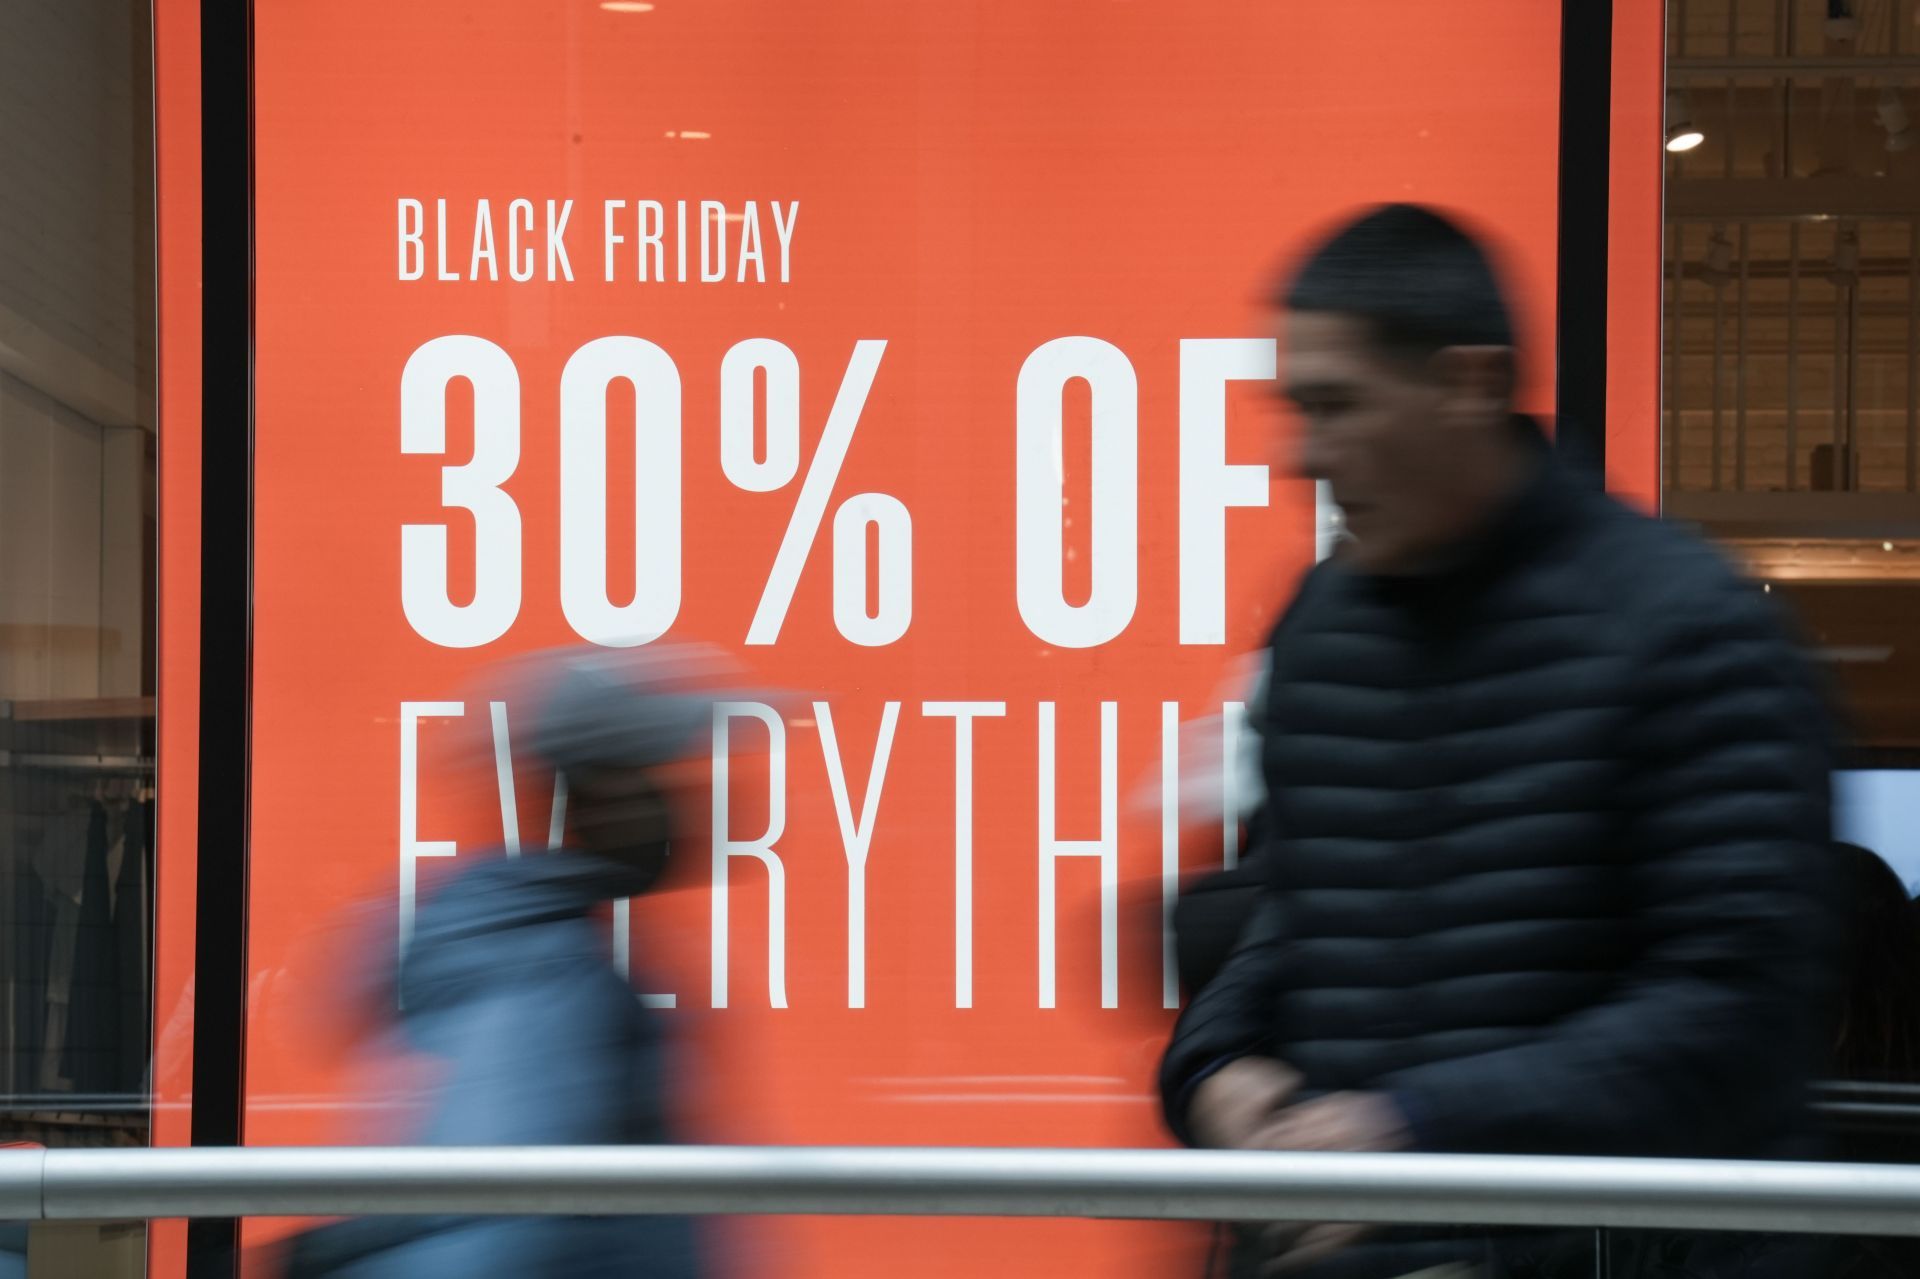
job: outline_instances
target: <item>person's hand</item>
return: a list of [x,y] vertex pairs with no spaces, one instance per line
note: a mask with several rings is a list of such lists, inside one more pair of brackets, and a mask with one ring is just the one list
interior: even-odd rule
[[1262,1241],[1267,1259],[1260,1265],[1260,1274],[1267,1279],[1277,1279],[1309,1268],[1358,1241],[1377,1226],[1357,1223],[1327,1223],[1311,1225],[1303,1223],[1273,1223],[1262,1231]]
[[1289,1099],[1296,1093],[1302,1081],[1299,1072],[1272,1058],[1248,1056],[1227,1063],[1198,1084],[1188,1109],[1188,1127],[1203,1146],[1226,1149],[1260,1148],[1253,1145],[1255,1137],[1272,1126],[1280,1117]]
[[[1336,1093],[1286,1108],[1255,1133],[1249,1145],[1254,1149],[1377,1152],[1404,1150],[1411,1146],[1411,1133],[1404,1116],[1385,1094],[1361,1092]],[[1361,1239],[1374,1227],[1349,1223],[1284,1223],[1272,1223],[1261,1229],[1262,1242],[1271,1259],[1262,1266],[1263,1275],[1275,1277],[1305,1269]]]
[[1384,1152],[1406,1150],[1412,1145],[1412,1134],[1403,1115],[1385,1093],[1341,1092],[1284,1108],[1261,1126],[1244,1144],[1251,1149],[1305,1151]]

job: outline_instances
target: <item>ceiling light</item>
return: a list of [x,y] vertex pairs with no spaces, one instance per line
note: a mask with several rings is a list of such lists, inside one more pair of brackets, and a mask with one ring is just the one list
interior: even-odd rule
[[655,4],[642,0],[601,0],[600,8],[605,11],[619,13],[646,13],[655,10]]
[[1890,541],[1883,541],[1882,546],[1883,551],[1890,552],[1894,551],[1894,544]]
[[1816,651],[1819,658],[1830,663],[1853,664],[1875,664],[1888,662],[1896,650],[1891,646],[1879,645],[1827,646]]
[[1705,142],[1705,133],[1688,123],[1668,130],[1665,148],[1670,153],[1681,154],[1694,150]]
[[1690,151],[1700,146],[1705,140],[1705,133],[1693,123],[1685,95],[1675,90],[1667,95],[1666,116],[1665,148],[1668,152],[1678,154]]

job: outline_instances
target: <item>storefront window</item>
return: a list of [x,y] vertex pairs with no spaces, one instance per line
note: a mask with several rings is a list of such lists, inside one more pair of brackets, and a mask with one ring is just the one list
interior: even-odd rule
[[1920,8],[1909,2],[1679,0],[1670,6],[1663,503],[1669,517],[1701,524],[1795,611],[1840,694],[1852,766],[1841,785],[1841,832],[1875,847],[1911,884],[1920,882],[1920,846],[1893,815],[1920,795],[1907,789],[1920,755],[1920,436],[1920,205],[1914,196],[1920,140],[1907,111],[1920,111]]
[[10,15],[0,59],[0,285],[0,919],[0,1139],[53,1145],[143,1145],[147,1139],[152,945],[156,507],[154,224],[149,7],[120,0],[28,6]]
[[[565,842],[567,795],[525,750],[538,707],[487,691],[501,661],[570,644],[616,655],[692,640],[726,651],[769,698],[735,705],[698,744],[696,813],[674,851],[694,867],[687,890],[615,903],[606,933],[674,1050],[676,1121],[689,1139],[781,1143],[1140,1145],[1167,1141],[1149,1080],[1178,998],[1161,914],[1180,874],[1237,852],[1238,801],[1177,738],[1183,721],[1210,721],[1212,750],[1246,709],[1228,661],[1256,647],[1315,546],[1315,492],[1288,474],[1267,293],[1277,268],[1362,204],[1414,199],[1451,209],[1499,242],[1527,348],[1523,407],[1554,412],[1561,15],[1534,0],[1443,6],[1049,4],[509,5],[354,3],[258,7],[254,41],[255,410],[245,1136],[249,1145],[359,1141],[413,1128],[355,1069],[366,1020],[334,1016],[357,975],[387,976],[449,877]],[[879,1273],[908,1255],[924,1274],[971,1275],[1017,1255],[1021,1273],[1197,1265],[1205,1241],[1138,1226],[780,1222],[753,1231],[796,1275]]]

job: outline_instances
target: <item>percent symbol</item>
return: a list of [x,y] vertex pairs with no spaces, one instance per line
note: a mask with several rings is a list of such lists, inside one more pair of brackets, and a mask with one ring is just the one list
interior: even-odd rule
[[[908,630],[912,611],[912,530],[909,509],[890,494],[867,492],[847,497],[834,512],[832,589],[835,624],[844,639],[874,648],[895,642]],[[790,348],[769,338],[739,342],[726,353],[721,370],[721,461],[728,480],[744,491],[771,492],[788,486],[800,470],[799,364]],[[857,341],[819,441],[809,463],[748,632],[748,645],[776,643],[831,498],[887,343],[881,339]],[[755,456],[755,376],[765,373],[765,457]],[[867,611],[869,573],[875,583],[876,609]],[[869,529],[874,530],[875,554],[869,564]]]

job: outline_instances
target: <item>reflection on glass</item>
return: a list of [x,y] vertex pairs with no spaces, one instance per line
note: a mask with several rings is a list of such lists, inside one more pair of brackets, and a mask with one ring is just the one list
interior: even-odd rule
[[[0,921],[0,1142],[52,1146],[139,1146],[148,1141],[154,875],[155,370],[151,36],[146,5],[87,0],[17,15],[0,47],[0,172],[0,260]],[[137,1274],[143,1264],[144,1227],[35,1227],[36,1265],[77,1265],[76,1274]],[[0,1227],[0,1277],[24,1273],[27,1229]]]

